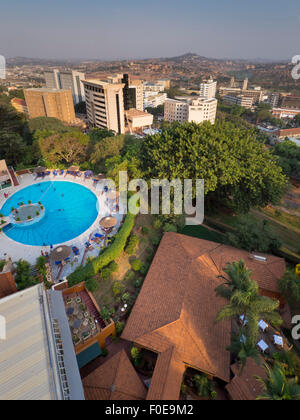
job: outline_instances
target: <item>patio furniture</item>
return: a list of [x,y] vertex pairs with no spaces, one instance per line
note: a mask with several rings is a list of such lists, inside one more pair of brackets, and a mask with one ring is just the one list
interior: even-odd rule
[[262,332],[265,332],[269,326],[265,321],[261,320],[260,320],[258,324],[259,327]]
[[52,251],[50,255],[51,260],[53,261],[60,262],[65,260],[70,256],[72,252],[72,248],[68,246],[62,245],[63,246],[59,246]]
[[82,321],[80,320],[75,320],[73,324],[73,328],[77,330],[81,327],[82,323]]
[[269,348],[269,346],[265,342],[264,340],[260,340],[257,344],[258,348],[263,352],[261,353],[265,353]]
[[74,246],[73,245],[72,250],[74,254],[74,255],[78,256],[80,253],[79,249],[76,247]]
[[84,318],[89,318],[89,313],[87,312],[84,313]]
[[243,315],[240,316],[240,321],[243,326],[245,326],[248,322],[247,318]]
[[247,343],[246,342],[246,336],[243,334],[240,339],[240,342],[243,344]]
[[275,346],[282,349],[284,346],[283,338],[281,336],[275,335],[273,337]]
[[74,308],[68,308],[67,311],[66,310],[68,316],[72,316],[74,313]]
[[89,324],[87,319],[84,320],[82,325],[85,327],[87,327]]

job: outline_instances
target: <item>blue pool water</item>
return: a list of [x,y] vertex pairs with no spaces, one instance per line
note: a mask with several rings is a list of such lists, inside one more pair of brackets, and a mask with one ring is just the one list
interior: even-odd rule
[[97,217],[98,213],[98,201],[96,196],[90,190],[83,186],[74,183],[60,182],[42,182],[23,189],[10,197],[0,211],[5,216],[9,215],[12,207],[16,208],[20,202],[27,204],[29,200],[33,203],[41,202],[45,209],[45,217],[39,222],[30,226],[14,226],[10,225],[4,228],[4,233],[13,240],[26,245],[40,246],[47,245],[55,245],[72,240],[86,231],[93,224]]

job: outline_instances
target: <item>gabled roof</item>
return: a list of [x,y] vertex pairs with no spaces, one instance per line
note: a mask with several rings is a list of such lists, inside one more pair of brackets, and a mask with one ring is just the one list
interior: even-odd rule
[[250,400],[256,400],[258,396],[262,394],[263,389],[262,384],[254,377],[260,377],[266,379],[267,376],[266,371],[263,367],[264,358],[261,358],[261,363],[262,364],[258,365],[253,359],[249,358],[244,368],[241,373],[238,363],[231,366],[231,369],[235,376],[230,383],[225,387],[230,396],[232,400],[241,400],[245,401]]
[[[231,324],[228,320],[218,324],[214,323],[217,313],[227,301],[216,296],[215,289],[225,281],[219,277],[227,263],[243,259],[261,288],[274,292],[278,292],[277,281],[285,271],[285,261],[269,255],[266,262],[257,261],[248,252],[212,242],[173,233],[165,233],[135,305],[123,333],[122,338],[126,339],[160,354],[172,349],[171,367],[174,361],[192,367],[228,382],[230,378],[230,355],[226,348],[230,345],[231,333]],[[164,376],[156,374],[157,367],[162,365],[157,362],[153,378]],[[153,393],[152,384],[149,393]],[[151,382],[157,387],[156,381]]]
[[147,392],[145,387],[128,358],[126,351],[122,350],[85,378],[82,380],[84,388],[86,400],[145,400]]

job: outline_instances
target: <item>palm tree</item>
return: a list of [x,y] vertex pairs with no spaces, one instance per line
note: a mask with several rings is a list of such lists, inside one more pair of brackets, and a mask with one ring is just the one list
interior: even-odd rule
[[256,399],[261,400],[300,400],[300,387],[298,384],[298,378],[296,377],[289,379],[288,380],[281,366],[276,363],[272,371],[269,366],[265,365],[267,373],[267,379],[256,377],[257,380],[262,384],[263,388],[263,393]]
[[247,339],[245,340],[242,339],[243,335],[241,331],[238,335],[233,335],[231,345],[226,349],[232,354],[236,355],[238,360],[240,364],[240,374],[242,374],[244,368],[245,368],[248,358],[252,358],[257,364],[258,365],[260,365],[260,356],[259,352],[255,346],[250,345]]
[[252,272],[246,268],[244,261],[240,260],[239,262],[233,262],[232,264],[228,264],[223,270],[228,276],[228,278],[222,276],[218,276],[224,280],[224,284],[223,284],[216,288],[217,295],[225,298],[229,301],[233,293],[237,290],[244,290],[245,286],[249,284],[251,277]]
[[232,281],[233,275],[231,277],[228,295],[229,299],[229,303],[222,308],[217,315],[216,322],[219,322],[225,319],[231,319],[239,317],[243,314],[247,321],[246,325],[242,329],[247,339],[249,346],[255,347],[258,339],[259,331],[258,323],[261,318],[277,327],[281,325],[282,321],[281,317],[276,311],[279,306],[279,301],[274,300],[267,297],[260,296],[259,291],[258,284],[252,279],[249,271],[243,268],[244,263],[241,261],[227,268],[227,272],[231,268],[231,274],[234,273],[234,281]]

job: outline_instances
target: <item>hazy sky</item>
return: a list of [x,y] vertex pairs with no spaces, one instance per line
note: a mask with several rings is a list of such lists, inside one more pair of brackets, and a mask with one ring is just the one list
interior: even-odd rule
[[0,54],[7,57],[20,56],[46,58],[92,58],[107,59],[157,57],[173,56],[189,52],[194,52],[204,56],[220,58],[228,57],[237,58],[266,58],[270,59],[289,58],[300,53],[300,0],[137,0],[3,0],[0,9]]

